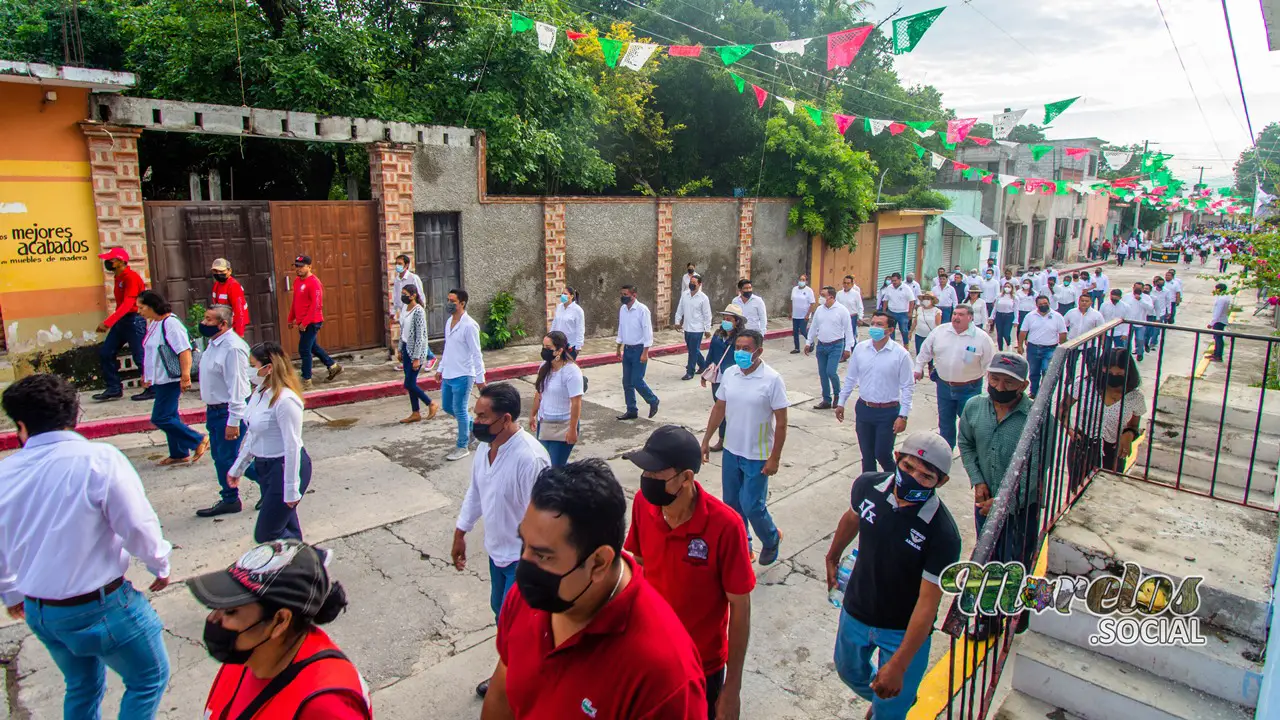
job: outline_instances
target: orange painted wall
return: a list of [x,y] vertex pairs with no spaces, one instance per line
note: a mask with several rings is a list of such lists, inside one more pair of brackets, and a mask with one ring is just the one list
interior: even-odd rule
[[57,95],[57,101],[50,103],[42,103],[43,90],[40,86],[0,82],[0,127],[5,129],[0,135],[0,160],[89,162],[87,144],[77,125],[87,117],[88,90],[77,88],[51,88]]

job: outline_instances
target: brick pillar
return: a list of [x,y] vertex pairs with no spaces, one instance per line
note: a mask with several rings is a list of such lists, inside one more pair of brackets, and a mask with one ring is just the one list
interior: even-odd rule
[[[413,200],[413,162],[414,150],[411,145],[377,142],[368,146],[372,197],[378,204],[379,232],[383,239],[383,259],[386,276],[386,304],[382,312],[389,313],[394,304],[391,294],[393,289],[395,256],[402,253],[412,254],[414,247]],[[399,335],[398,318],[392,318],[388,324],[388,346],[394,349]]]
[[565,206],[563,202],[544,202],[544,249],[546,326],[549,331],[559,299],[559,295],[566,282],[566,259]]
[[[129,254],[131,267],[141,275],[149,287],[151,283],[145,228],[137,143],[142,128],[82,122],[80,126],[88,147],[91,177],[101,253],[120,246]],[[115,311],[113,288],[114,279],[107,274],[104,284],[108,313]]]
[[749,199],[743,199],[740,204],[740,218],[737,260],[738,278],[749,278],[751,274],[752,262],[752,252],[755,200]]
[[659,200],[657,206],[657,230],[656,297],[654,303],[653,323],[655,330],[669,326],[669,319],[672,315],[672,285],[671,281],[672,263],[672,246],[673,208],[670,200]]

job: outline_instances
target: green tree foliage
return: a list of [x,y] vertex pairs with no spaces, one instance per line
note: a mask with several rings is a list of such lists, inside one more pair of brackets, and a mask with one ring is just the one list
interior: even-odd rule
[[1280,179],[1280,123],[1273,123],[1267,125],[1259,134],[1256,141],[1256,149],[1251,147],[1242,152],[1234,167],[1235,179],[1235,190],[1241,198],[1253,199],[1257,181],[1262,180],[1262,188],[1274,196]]

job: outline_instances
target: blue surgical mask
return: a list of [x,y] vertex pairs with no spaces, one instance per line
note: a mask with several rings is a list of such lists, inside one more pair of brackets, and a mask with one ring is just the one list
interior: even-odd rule
[[898,495],[903,501],[914,503],[921,503],[927,501],[935,492],[935,488],[927,488],[922,485],[911,475],[898,467],[896,472],[895,483]]
[[567,304],[569,297],[567,294],[562,293],[559,297],[561,303],[563,304]]
[[742,350],[735,350],[734,355],[734,360],[738,367],[745,371],[751,367],[754,362],[753,352]]
[[726,332],[732,332],[735,326],[733,322],[725,320],[721,324],[721,328]]
[[879,341],[885,338],[886,334],[886,330],[884,328],[876,327],[870,327],[868,331],[870,338],[874,341]]

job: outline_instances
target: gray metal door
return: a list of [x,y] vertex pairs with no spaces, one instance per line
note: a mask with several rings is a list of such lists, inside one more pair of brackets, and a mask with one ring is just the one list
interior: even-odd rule
[[461,287],[461,252],[458,213],[414,213],[414,249],[415,269],[422,279],[426,295],[425,305],[428,321],[428,331],[431,338],[443,337],[447,317],[445,306],[450,290]]

